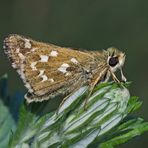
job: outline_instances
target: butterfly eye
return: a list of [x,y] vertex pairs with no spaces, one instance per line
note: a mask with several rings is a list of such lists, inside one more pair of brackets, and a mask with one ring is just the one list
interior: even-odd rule
[[120,61],[118,61],[118,57],[111,57],[109,60],[109,65],[113,67],[116,65],[118,65],[116,64]]

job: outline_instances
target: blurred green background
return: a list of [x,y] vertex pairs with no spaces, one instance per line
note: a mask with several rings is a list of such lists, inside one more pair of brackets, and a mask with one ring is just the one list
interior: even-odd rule
[[[139,96],[143,103],[141,110],[137,113],[146,120],[148,121],[148,0],[103,0],[105,1],[97,0],[28,0],[0,0],[0,44],[1,48],[0,53],[0,75],[8,72],[9,78],[9,90],[12,95],[16,90],[26,91],[21,80],[16,73],[11,67],[9,62],[3,52],[2,44],[4,39],[8,34],[13,33],[19,34],[30,37],[37,40],[53,43],[61,46],[78,47],[90,50],[99,49],[105,49],[111,46],[115,46],[125,52],[127,56],[126,62],[124,68],[124,72],[129,81],[133,82],[129,89],[132,95]],[[148,148],[148,133],[142,135],[119,147],[124,148],[130,147],[141,148]]]

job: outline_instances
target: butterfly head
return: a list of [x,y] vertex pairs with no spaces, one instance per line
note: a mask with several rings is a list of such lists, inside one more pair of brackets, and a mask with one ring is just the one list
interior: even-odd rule
[[108,59],[107,57],[107,63],[111,72],[114,73],[118,68],[120,70],[121,74],[122,81],[124,81],[125,83],[126,79],[122,72],[122,68],[124,64],[125,60],[125,54],[117,49],[113,47],[109,48],[107,50],[107,55]]

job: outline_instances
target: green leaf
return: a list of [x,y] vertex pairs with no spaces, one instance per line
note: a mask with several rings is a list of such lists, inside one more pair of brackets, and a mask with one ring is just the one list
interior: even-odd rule
[[140,118],[135,119],[131,120],[130,120],[124,123],[123,123],[120,125],[119,126],[116,130],[117,130],[116,132],[116,136],[105,142],[100,144],[99,147],[100,148],[104,148],[113,147],[120,144],[124,143],[132,138],[136,136],[138,136],[145,132],[146,131],[148,131],[148,122],[144,122],[144,120]]
[[[13,131],[8,137],[6,141],[3,145],[8,146],[9,141],[9,147],[11,148],[18,147],[16,148],[29,147],[33,148],[50,147],[56,147],[65,148],[69,147],[74,148],[83,147],[81,148],[90,147],[94,147],[111,148],[125,142],[138,135],[140,135],[146,131],[148,131],[148,122],[146,122],[140,118],[135,118],[131,119],[127,116],[134,111],[140,108],[142,102],[138,101],[138,97],[130,97],[130,94],[127,88],[129,85],[129,83],[125,84],[119,84],[111,82],[109,83],[103,83],[97,86],[94,90],[92,95],[88,99],[87,96],[87,91],[88,87],[86,86],[83,87],[69,97],[56,111],[42,115],[38,115],[38,108],[33,107],[33,112],[31,112],[31,105],[28,106],[24,104],[21,107],[19,115],[19,119],[16,126]],[[8,126],[8,123],[14,122],[11,115],[6,106],[5,108],[3,104],[0,106],[4,107],[7,111],[1,119],[0,126]],[[4,124],[4,117],[8,116],[9,115],[12,120]],[[87,97],[87,111],[83,108]],[[0,132],[0,136],[7,137],[4,131]],[[8,96],[1,90],[1,96]],[[40,110],[44,110],[44,105],[40,105]],[[9,133],[13,128],[9,125]]]
[[4,104],[1,99],[0,101],[0,147],[3,148],[8,147],[9,140],[11,136],[12,136],[15,131],[16,126],[15,123],[15,122],[12,117],[8,109]]

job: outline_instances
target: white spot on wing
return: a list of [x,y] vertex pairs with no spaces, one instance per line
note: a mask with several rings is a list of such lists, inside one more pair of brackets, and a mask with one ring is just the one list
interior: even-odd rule
[[53,50],[52,52],[51,50],[50,56],[55,57],[57,57],[58,53],[58,52]]
[[33,52],[38,48],[32,48],[31,51]]
[[23,61],[25,58],[25,56],[21,53],[19,53],[18,55]]
[[71,58],[71,60],[69,60],[75,64],[78,64],[78,62],[75,58]]
[[36,70],[38,69],[34,66],[38,63],[36,62],[32,62],[30,66],[34,72],[34,70]]
[[31,48],[31,45],[30,40],[26,39],[25,40],[25,48]]
[[48,59],[49,57],[45,55],[40,55],[41,60],[39,61],[44,62],[48,62]]
[[43,80],[41,81],[43,82],[48,80],[48,77],[45,75],[43,75],[41,76]]
[[71,74],[71,72],[66,72],[65,76],[70,76]]
[[60,72],[64,73],[68,72],[65,70],[70,66],[66,63],[65,63],[61,65],[58,69]]
[[12,63],[12,67],[15,68],[17,68],[17,65],[14,63]]
[[18,47],[16,50],[16,53],[19,53],[20,51],[20,49]]
[[53,79],[49,79],[49,80],[51,83],[55,81]]
[[25,87],[28,88],[29,92],[32,93],[33,91],[33,90],[28,82],[27,84],[26,82]]
[[3,49],[6,49],[6,47],[7,46],[3,45]]
[[21,64],[20,67],[20,75],[24,82],[25,84],[26,82],[26,78],[24,72],[24,64]]
[[38,76],[40,77],[44,74],[44,70],[40,70],[40,72]]
[[22,62],[20,65],[20,69],[17,70],[17,71],[21,77],[23,81],[26,85],[26,86],[29,90],[29,92],[30,92],[34,91],[32,90],[30,85],[29,87],[29,82],[27,85],[26,78],[24,72],[24,64]]
[[[48,79],[48,77],[44,74],[44,70],[40,70],[40,72],[38,76],[39,77],[43,78],[42,79],[41,83],[42,82],[49,80]],[[55,80],[51,79],[50,79],[51,82]]]

